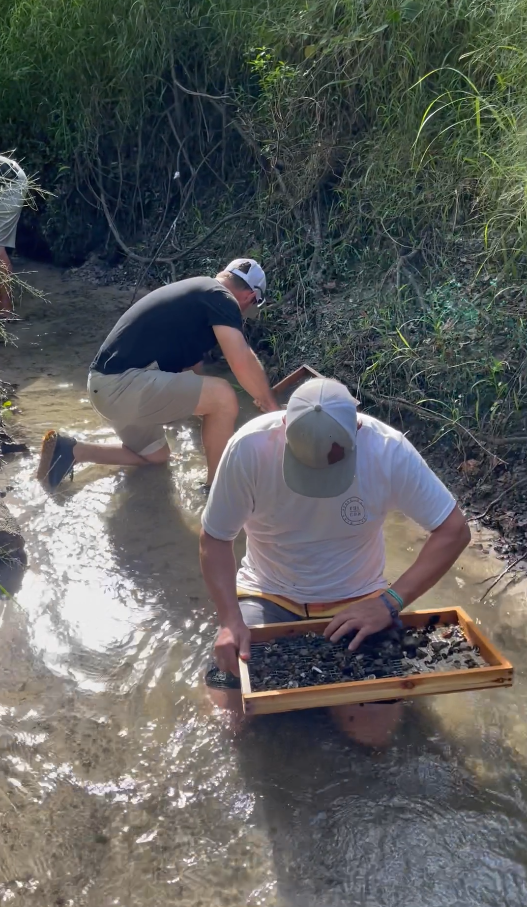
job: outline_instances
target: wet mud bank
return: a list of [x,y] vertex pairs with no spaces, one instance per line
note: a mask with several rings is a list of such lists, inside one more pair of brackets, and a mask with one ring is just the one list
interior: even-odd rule
[[19,525],[17,521],[10,512],[6,504],[0,500],[0,561],[7,565],[12,561],[25,562],[25,542]]
[[2,467],[6,457],[11,458],[18,454],[27,453],[28,449],[26,444],[18,438],[14,438],[6,421],[6,415],[13,416],[17,409],[13,404],[15,388],[2,383],[0,373],[0,569],[8,573],[12,567],[16,572],[20,566],[26,563],[25,542],[19,525],[11,513],[5,499],[13,488],[3,481]]

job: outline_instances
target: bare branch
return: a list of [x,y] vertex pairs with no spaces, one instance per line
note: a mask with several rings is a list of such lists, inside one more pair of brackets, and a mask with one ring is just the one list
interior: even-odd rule
[[480,599],[480,603],[484,601],[487,596],[496,585],[500,582],[502,578],[510,572],[520,561],[524,559],[524,555],[520,555],[511,562],[497,577],[494,581],[488,588]]
[[[259,215],[255,211],[247,210],[237,211],[223,217],[201,237],[189,246],[169,257],[157,257],[157,262],[169,265],[184,258],[202,245],[226,223],[236,219],[258,219]],[[151,257],[142,256],[130,249],[120,235],[108,206],[102,184],[99,160],[99,196],[94,193],[100,202],[110,229],[117,243],[130,259],[143,263],[151,263]]]
[[504,498],[508,494],[515,489],[524,485],[527,484],[527,476],[506,487],[494,500],[492,500],[488,505],[484,512],[473,517],[472,517],[470,521],[477,521],[486,517],[492,508]]

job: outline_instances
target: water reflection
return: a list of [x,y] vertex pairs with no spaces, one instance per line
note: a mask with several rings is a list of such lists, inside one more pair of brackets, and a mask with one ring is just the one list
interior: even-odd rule
[[[33,480],[34,460],[23,460],[11,468],[17,487],[15,507],[28,539],[29,570],[0,582],[16,597],[0,602],[2,619],[0,639],[0,904],[160,907],[177,903],[185,907],[351,907],[508,907],[527,903],[526,859],[527,809],[524,777],[527,757],[523,663],[526,599],[524,585],[478,604],[485,587],[477,584],[501,569],[475,549],[467,553],[456,570],[419,604],[462,604],[503,647],[518,669],[513,689],[435,697],[405,704],[403,722],[388,752],[367,752],[344,740],[322,712],[263,717],[232,741],[221,717],[211,708],[199,678],[214,634],[214,617],[198,571],[196,546],[202,500],[195,490],[203,469],[197,425],[191,422],[169,432],[177,457],[169,468],[130,471],[84,467],[56,498],[48,498]],[[5,352],[21,384],[20,404],[35,440],[50,419],[92,440],[110,436],[83,402],[84,372],[52,354],[62,317],[76,318],[76,336],[83,338],[82,310],[71,308],[78,295],[56,283],[45,345],[31,346],[38,325],[26,324],[17,352]],[[388,572],[392,577],[410,562],[422,533],[395,516],[389,526]],[[75,350],[75,363],[89,360],[93,317],[112,320],[112,290],[97,289],[90,300],[88,333]],[[49,403],[49,413],[41,411],[43,395]]]

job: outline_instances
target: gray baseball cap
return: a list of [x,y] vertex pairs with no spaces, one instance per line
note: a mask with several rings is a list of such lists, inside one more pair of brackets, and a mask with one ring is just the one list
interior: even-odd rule
[[292,394],[287,407],[285,422],[286,441],[283,462],[283,474],[285,482],[289,489],[298,494],[314,498],[336,497],[344,493],[354,481],[356,470],[357,403],[344,385],[333,379],[314,379],[308,381]]

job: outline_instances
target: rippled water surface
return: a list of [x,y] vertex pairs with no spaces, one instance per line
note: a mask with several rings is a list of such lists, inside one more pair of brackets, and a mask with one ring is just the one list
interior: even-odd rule
[[[457,567],[420,605],[462,604],[516,664],[516,685],[510,690],[429,697],[404,705],[405,718],[391,746],[384,752],[365,751],[342,738],[323,713],[307,712],[261,719],[234,741],[209,703],[200,679],[214,632],[214,619],[197,566],[197,535],[202,501],[194,490],[204,471],[197,426],[190,422],[169,431],[175,455],[170,469],[123,470],[86,466],[52,499],[34,481],[35,456],[14,462],[2,476],[17,487],[10,500],[27,538],[29,568],[22,577],[8,577],[17,601],[0,600],[0,904],[87,907],[243,907],[272,907],[516,907],[527,903],[526,692],[524,673],[526,587],[523,583],[480,604],[484,580],[503,569],[474,546]],[[63,280],[59,271],[43,268],[28,278],[46,291],[49,301],[25,301],[16,344],[0,351],[3,377],[18,382],[24,432],[34,447],[47,427],[59,427],[91,441],[111,436],[86,402],[86,369],[99,343],[129,300],[130,293]],[[423,533],[396,516],[388,526],[389,576],[394,577],[412,559]]]

